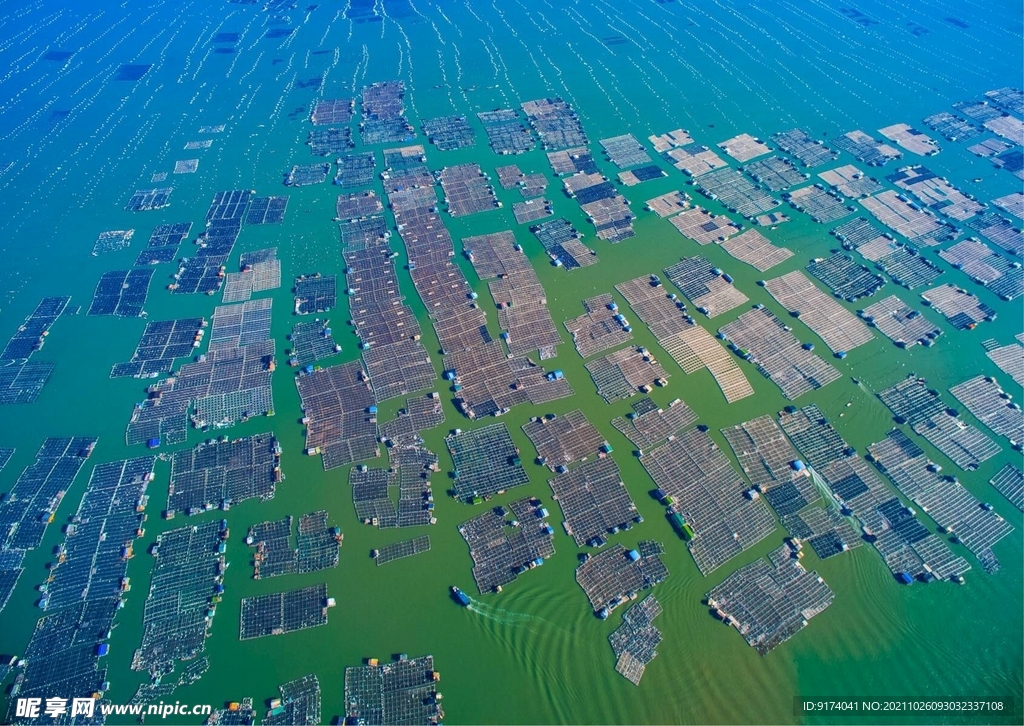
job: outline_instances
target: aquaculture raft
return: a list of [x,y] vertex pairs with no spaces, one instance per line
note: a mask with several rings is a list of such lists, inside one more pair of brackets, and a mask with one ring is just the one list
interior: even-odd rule
[[245,598],[241,600],[240,639],[245,640],[272,635],[279,635],[328,624],[327,610],[329,606],[326,583],[289,591]]
[[461,524],[458,530],[468,544],[474,565],[473,575],[481,594],[497,591],[517,578],[519,574],[543,564],[545,559],[554,554],[553,530],[544,519],[545,511],[537,498],[524,498],[511,503],[508,507],[496,507]]
[[403,656],[394,662],[378,666],[375,659],[370,659],[368,665],[345,668],[345,720],[370,726],[385,724],[439,724],[444,716],[441,706],[441,696],[435,688],[439,675],[434,669],[433,656],[427,655],[419,658],[407,659]]
[[454,491],[457,498],[467,500],[477,497],[486,497],[519,485],[526,484],[529,480],[521,464],[519,454],[504,423],[497,423],[480,428],[451,435],[445,439],[454,462]]
[[605,619],[610,612],[620,605],[630,600],[633,595],[645,589],[651,588],[668,577],[669,573],[660,557],[664,550],[660,543],[652,541],[639,542],[636,550],[627,550],[622,544],[617,543],[591,556],[576,568],[576,581],[585,592],[596,615]]
[[653,595],[649,595],[641,601],[631,606],[623,615],[622,624],[608,637],[613,651],[617,657],[616,671],[638,686],[646,666],[657,654],[655,649],[662,640],[662,633],[653,625],[653,621],[662,611],[662,607]]

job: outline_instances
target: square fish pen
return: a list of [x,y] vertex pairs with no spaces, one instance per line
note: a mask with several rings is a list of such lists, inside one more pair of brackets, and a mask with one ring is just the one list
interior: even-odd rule
[[551,414],[541,417],[535,417],[522,427],[524,431],[538,451],[538,460],[553,470],[554,469],[597,454],[602,447],[607,445],[600,433],[587,419],[580,409],[576,409],[560,416]]
[[602,542],[607,535],[630,529],[632,525],[643,521],[622,480],[618,467],[610,457],[605,456],[588,461],[549,480],[554,500],[558,501],[564,517],[563,527],[579,547]]
[[439,724],[445,715],[441,707],[441,696],[435,688],[439,676],[434,669],[433,656],[427,655],[419,658],[408,659],[401,657],[397,661],[380,666],[371,658],[368,665],[346,668],[344,689],[345,699],[345,719],[350,722],[370,725],[391,724]]
[[668,577],[669,573],[660,556],[664,551],[660,544],[655,542],[641,542],[635,550],[628,550],[619,542],[587,558],[576,570],[576,580],[585,593],[595,613],[605,619],[611,611],[628,601],[640,591],[653,587]]

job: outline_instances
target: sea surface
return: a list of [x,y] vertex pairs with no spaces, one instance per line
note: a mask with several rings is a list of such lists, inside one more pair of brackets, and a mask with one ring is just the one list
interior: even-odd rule
[[[212,668],[199,682],[174,692],[173,700],[216,705],[252,696],[259,710],[280,684],[313,671],[321,682],[325,722],[344,712],[344,669],[371,657],[434,654],[448,723],[561,723],[1020,722],[1024,683],[1024,526],[1020,512],[986,483],[1001,466],[1021,459],[1000,436],[1001,453],[972,473],[963,473],[919,437],[914,440],[1015,527],[994,549],[1003,569],[989,576],[962,546],[950,545],[973,564],[964,584],[899,585],[869,545],[825,561],[804,557],[836,593],[834,604],[789,641],[762,658],[737,632],[711,617],[702,599],[725,576],[782,544],[783,528],[705,578],[648,493],[654,487],[629,444],[609,423],[633,402],[600,400],[561,322],[582,313],[581,301],[638,275],[657,273],[683,255],[702,254],[726,271],[752,302],[786,313],[755,281],[801,268],[836,245],[826,226],[788,209],[794,220],[764,234],[796,254],[764,275],[712,245],[699,248],[642,206],[647,198],[685,187],[686,177],[659,159],[668,176],[623,190],[638,215],[635,237],[615,245],[598,240],[575,202],[561,193],[541,149],[513,159],[492,154],[475,113],[559,95],[577,110],[603,173],[615,176],[596,140],[629,132],[640,140],[681,127],[709,146],[744,132],[762,137],[799,126],[818,139],[905,122],[924,129],[920,119],[997,87],[1022,85],[1022,16],[1019,2],[833,0],[750,2],[386,0],[351,5],[333,0],[281,10],[214,0],[67,3],[7,1],[0,27],[0,338],[11,335],[44,295],[72,295],[71,312],[53,325],[42,355],[57,367],[38,401],[0,410],[0,445],[17,447],[15,457],[0,475],[0,491],[7,491],[47,436],[98,435],[99,445],[64,500],[0,619],[0,653],[21,654],[40,613],[36,588],[96,463],[143,455],[143,447],[125,447],[125,425],[147,381],[108,378],[112,364],[129,359],[146,321],[84,315],[102,271],[129,267],[155,224],[192,220],[197,232],[214,191],[234,188],[291,196],[284,224],[243,228],[234,254],[275,245],[283,266],[283,286],[272,292],[279,361],[293,322],[290,280],[303,273],[342,274],[331,184],[285,190],[282,176],[294,164],[313,163],[306,141],[310,110],[318,98],[354,97],[372,81],[403,80],[410,123],[449,113],[467,114],[476,132],[476,146],[449,153],[426,147],[431,169],[474,160],[489,173],[504,163],[548,175],[556,213],[571,220],[598,254],[598,265],[568,272],[552,266],[533,236],[510,215],[518,191],[496,190],[505,208],[445,222],[455,239],[512,228],[533,262],[564,340],[555,359],[577,394],[544,406],[520,405],[505,417],[532,482],[496,499],[500,503],[535,494],[551,508],[557,554],[495,595],[477,596],[459,523],[483,511],[443,496],[452,465],[442,438],[452,429],[488,425],[461,417],[439,378],[447,422],[423,436],[442,464],[434,480],[437,526],[379,531],[355,520],[346,468],[324,472],[319,457],[306,457],[293,369],[280,365],[273,377],[276,417],[249,420],[223,432],[233,437],[273,430],[283,446],[284,481],[271,502],[247,501],[223,512],[163,521],[169,463],[158,461],[146,526],[128,570],[132,585],[110,641],[108,699],[124,704],[147,677],[128,668],[139,638],[152,558],[145,552],[161,531],[223,515],[231,525],[226,592],[205,647]],[[628,546],[651,537],[664,543],[670,577],[653,591],[665,610],[655,623],[665,637],[638,688],[616,673],[608,638],[625,607],[599,621],[574,580],[578,549],[558,525],[558,509],[521,427],[531,416],[581,409],[607,440],[645,523],[611,538]],[[1020,401],[1023,392],[984,355],[983,339],[1008,344],[1023,330],[1020,302],[1005,303],[941,261],[945,280],[965,286],[1001,315],[962,333],[927,309],[944,334],[932,349],[899,350],[881,335],[836,364],[844,378],[795,402],[817,403],[860,454],[892,426],[891,414],[873,395],[915,371],[952,403],[948,388],[978,373],[993,375]],[[254,581],[243,536],[251,524],[325,508],[346,535],[337,569]],[[727,406],[706,369],[687,376],[661,352],[671,378],[651,395],[662,406],[681,396],[727,453],[720,428],[779,411],[787,403],[775,385],[741,362],[757,395]],[[337,601],[324,628],[239,642],[238,617],[242,597],[321,582]],[[844,699],[1012,699],[1012,709],[982,717],[928,712],[846,716],[797,713],[797,700]],[[1018,179],[931,132],[943,150],[925,164],[983,201],[1021,189]],[[145,305],[149,320],[211,315],[220,298],[166,292],[175,265],[160,265]],[[200,158],[197,174],[169,176],[171,207],[139,214],[123,210],[133,191],[188,158]],[[372,548],[427,532],[431,551],[378,568],[369,556]],[[342,297],[329,316],[343,351],[322,366],[359,357]],[[90,254],[97,233],[130,227],[137,231],[129,249],[97,257]],[[406,271],[399,267],[406,303],[414,307],[439,374],[438,343]],[[202,125],[226,125],[209,149],[183,151]],[[458,608],[447,595],[453,583],[475,596],[472,608]],[[152,65],[138,81],[114,80],[124,64]],[[217,32],[239,33],[232,53],[215,53]],[[635,324],[634,342],[661,353],[645,324]],[[890,283],[875,299],[894,293],[919,309],[919,296]],[[457,260],[484,301],[487,290],[461,255]],[[743,306],[703,324],[713,332],[745,310]],[[402,398],[381,405],[381,422],[395,414]],[[191,430],[185,448],[216,434]],[[824,344],[796,320],[798,337]],[[295,29],[284,38],[265,37],[274,27]],[[493,305],[486,303],[492,334],[498,331]],[[70,51],[66,59],[46,60],[52,50]]]

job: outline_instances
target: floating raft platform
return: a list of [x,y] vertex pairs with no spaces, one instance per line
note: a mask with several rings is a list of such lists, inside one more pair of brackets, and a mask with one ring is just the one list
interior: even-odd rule
[[142,533],[147,486],[152,479],[155,457],[149,456],[98,464],[94,469],[78,509],[65,533],[64,542],[57,547],[58,559],[51,567],[45,584],[40,588],[44,593],[39,604],[44,610],[54,610],[72,605],[84,600],[88,602],[118,600],[125,587],[128,564],[134,542]]
[[1021,441],[1024,430],[1024,418],[1019,405],[1011,402],[1010,397],[993,378],[979,375],[949,389],[952,394],[980,421],[996,434],[1006,437],[1012,442]]
[[32,354],[42,348],[53,324],[62,315],[70,301],[71,297],[48,297],[42,299],[38,305],[11,337],[0,355],[0,360],[7,361],[17,361],[29,359]]
[[521,106],[530,124],[540,139],[544,150],[555,150],[587,145],[588,141],[576,113],[571,106],[560,98],[552,98],[538,99],[522,103]]
[[161,373],[169,373],[173,368],[175,359],[189,356],[201,342],[207,323],[203,318],[188,318],[175,320],[148,322],[130,362],[115,364],[111,371],[110,378],[133,376],[137,378],[153,377]]
[[725,240],[719,244],[726,252],[735,258],[750,265],[759,271],[765,271],[793,256],[793,252],[786,248],[773,245],[765,236],[753,228],[738,235]]
[[177,256],[180,245],[188,235],[192,226],[191,222],[158,225],[153,231],[146,246],[139,254],[134,264],[138,266],[173,262]]
[[707,600],[715,614],[742,633],[749,644],[764,656],[804,628],[810,619],[824,611],[833,602],[834,594],[817,573],[805,570],[788,546],[784,545],[770,554],[768,559],[761,559],[741,568],[708,593]]
[[107,231],[100,233],[93,245],[92,252],[92,256],[96,256],[125,249],[129,246],[134,234],[134,229],[124,230]]
[[1011,464],[1007,464],[999,470],[989,483],[1015,506],[1019,509],[1024,510],[1024,472],[1019,468]]
[[976,428],[965,423],[951,410],[946,408],[937,392],[927,389],[926,380],[911,375],[894,386],[878,393],[878,397],[892,412],[899,422],[905,422],[917,433],[924,437],[958,466],[967,470],[974,470],[983,462],[999,453],[999,446]]
[[404,659],[378,666],[372,658],[369,665],[345,668],[345,721],[370,725],[397,724],[440,724],[445,716],[441,707],[441,696],[436,689],[437,674],[432,655],[428,655],[418,658]]
[[670,218],[670,222],[683,236],[688,238],[700,245],[723,242],[740,231],[741,227],[725,215],[716,215],[698,206],[694,206]]
[[771,534],[775,528],[774,519],[762,499],[743,496],[748,486],[725,455],[704,431],[691,429],[641,457],[641,463],[661,490],[673,498],[673,506],[693,533],[686,545],[701,572],[705,576]]
[[851,163],[831,170],[819,173],[818,176],[833,190],[846,197],[856,199],[872,195],[883,189],[883,185],[875,179],[866,175],[858,168]]
[[267,726],[315,726],[321,723],[321,690],[319,682],[315,674],[310,674],[279,686],[280,698],[273,701],[281,704],[271,708],[260,722]]
[[653,624],[654,619],[662,613],[662,607],[653,595],[649,595],[641,601],[631,606],[623,615],[622,623],[608,638],[617,660],[615,670],[638,686],[646,667],[657,655],[655,648],[659,645],[662,639],[662,634]]
[[538,198],[516,203],[514,203],[512,207],[514,218],[518,224],[522,224],[536,221],[554,214],[552,203],[548,199]]
[[614,243],[632,237],[635,233],[632,226],[633,216],[629,209],[629,203],[604,176],[597,172],[589,173],[581,172],[563,179],[563,184],[566,194],[576,200],[595,228],[598,237]]
[[276,258],[276,248],[269,248],[246,253],[241,255],[239,264],[240,272],[227,274],[222,302],[236,302],[248,300],[252,293],[278,289],[281,285],[281,261]]
[[524,498],[511,503],[508,507],[496,507],[461,524],[458,530],[468,544],[474,564],[473,575],[481,594],[500,591],[502,587],[512,582],[525,571],[542,565],[545,560],[554,554],[553,530],[544,519],[542,503],[537,498]]
[[523,173],[517,165],[506,165],[495,168],[495,172],[498,174],[499,183],[503,189],[508,190],[512,189],[518,186],[525,177]]
[[981,502],[958,483],[937,473],[935,465],[926,458],[923,451],[898,429],[892,429],[884,440],[867,447],[874,460],[906,497],[918,505],[947,533],[951,533],[978,558],[987,572],[997,571],[1000,565],[991,550],[993,545],[1011,532],[1014,528],[994,511],[983,507]]
[[537,238],[553,261],[568,270],[592,265],[598,262],[596,252],[580,242],[581,235],[568,220],[560,218],[532,227],[530,231]]
[[871,296],[885,285],[885,279],[870,272],[866,266],[858,264],[851,256],[842,252],[836,252],[827,258],[814,260],[807,266],[807,270],[829,287],[835,297],[851,302],[861,298]]
[[380,426],[381,439],[394,445],[409,445],[417,442],[419,433],[436,427],[445,421],[445,415],[439,394],[435,392],[426,395],[407,399],[403,408],[399,410],[396,418]]
[[54,364],[50,362],[38,361],[9,361],[0,367],[0,405],[21,404],[33,403],[37,399],[53,372]]
[[252,225],[275,224],[283,221],[287,208],[289,196],[267,196],[265,197],[252,197],[250,202],[245,220],[245,225]]
[[972,219],[967,221],[967,225],[975,230],[1004,250],[1018,256],[1024,255],[1024,233],[1019,226],[1004,216],[991,212],[985,212]]
[[598,454],[602,447],[607,445],[600,433],[587,419],[580,409],[576,409],[560,416],[553,414],[533,418],[521,428],[538,451],[538,460],[544,462],[552,471],[556,469]]
[[816,222],[824,224],[830,223],[850,214],[855,208],[847,206],[844,199],[834,192],[825,189],[820,185],[810,185],[785,194],[784,197],[794,209],[805,213]]
[[728,167],[728,163],[709,148],[694,142],[691,136],[684,129],[678,129],[661,135],[648,137],[656,151],[668,162],[688,176],[697,177],[714,170]]
[[317,362],[340,352],[340,347],[332,336],[332,330],[329,325],[329,321],[317,319],[318,320],[295,323],[288,338],[291,344],[288,354],[290,364],[293,360],[296,366],[306,366]]
[[428,535],[424,535],[408,540],[402,541],[387,545],[375,551],[374,558],[377,566],[381,566],[402,558],[410,557],[430,550],[430,541]]
[[516,486],[526,484],[529,479],[521,464],[519,453],[504,423],[496,423],[474,430],[451,435],[445,439],[453,459],[455,470],[454,490],[457,499],[470,500],[476,497],[487,497]]
[[367,411],[375,403],[367,381],[367,376],[358,360],[348,363],[319,370],[296,378],[303,412],[309,420],[306,424],[306,452],[323,454],[323,466],[327,470],[364,459],[378,457],[376,416]]
[[785,397],[791,401],[808,392],[822,387],[842,377],[838,370],[802,345],[783,322],[765,308],[756,308],[741,315],[719,331],[719,337],[730,342],[739,355],[756,364],[760,372],[778,385]]
[[148,267],[143,269],[116,270],[103,273],[97,284],[88,313],[90,315],[110,315],[120,317],[139,317],[143,315],[149,287],[154,271]]
[[859,129],[834,138],[833,145],[840,150],[848,152],[860,161],[870,166],[882,166],[890,161],[901,158],[902,154],[896,149],[873,138]]
[[573,338],[574,344],[581,357],[587,358],[597,353],[622,344],[632,339],[632,334],[620,320],[611,295],[605,294],[583,300],[584,315],[565,321],[564,325]]
[[337,566],[342,540],[340,528],[328,526],[326,509],[301,516],[298,521],[297,532],[293,547],[292,530],[292,516],[280,520],[256,524],[250,527],[245,543],[255,548],[254,561],[254,580],[288,574],[316,572]]
[[798,453],[789,442],[781,428],[772,417],[766,415],[720,430],[735,455],[743,472],[759,492],[763,493],[768,501],[781,517],[795,513],[820,499],[820,495]]
[[727,154],[742,164],[752,159],[765,154],[769,153],[773,150],[766,145],[763,141],[754,137],[749,134],[743,133],[716,145]]
[[444,191],[449,213],[452,217],[459,217],[486,211],[500,206],[488,178],[477,163],[468,163],[442,169],[437,175]]
[[125,211],[148,211],[162,209],[170,205],[169,199],[173,189],[171,188],[157,188],[146,190],[136,190],[125,206]]
[[199,164],[199,159],[190,159],[186,160],[176,160],[172,174],[189,174],[197,172]]
[[415,137],[415,130],[408,122],[404,114],[404,83],[400,81],[387,81],[375,83],[364,88],[362,92],[362,120],[360,124],[360,134],[363,145],[372,145],[407,141]]
[[805,167],[815,167],[833,161],[838,158],[838,153],[826,146],[820,141],[812,138],[802,130],[798,128],[789,131],[773,134],[771,138],[779,147],[783,151],[794,157]]
[[810,176],[799,170],[793,162],[781,156],[773,156],[768,158],[753,162],[743,167],[743,171],[747,174],[756,182],[763,185],[771,192],[777,192],[785,190],[795,185],[803,183]]
[[131,666],[135,671],[147,671],[156,676],[172,672],[177,661],[188,661],[203,652],[215,608],[215,599],[223,590],[223,574],[226,568],[225,555],[219,551],[227,536],[226,522],[215,520],[171,530],[158,535],[153,550],[155,558],[143,618],[143,634],[140,647],[134,653]]
[[644,398],[631,404],[632,411],[624,417],[618,417],[612,420],[612,425],[630,440],[640,452],[658,445],[678,434],[697,420],[697,414],[680,399],[675,399],[665,409],[660,408],[649,398]]
[[[322,183],[326,180],[331,170],[330,164],[325,163],[323,164],[299,165],[294,165],[285,177],[284,184],[290,187],[299,187],[312,185]],[[329,149],[325,149],[324,154],[333,152]]]
[[524,153],[533,149],[535,145],[535,140],[529,128],[524,125],[516,111],[511,109],[501,109],[493,111],[478,113],[478,117],[483,124],[491,148],[494,153],[502,155],[515,155]]
[[833,352],[849,351],[874,339],[872,333],[855,315],[818,289],[803,273],[797,270],[765,282],[765,289],[792,314],[794,314],[822,339]]
[[4,539],[0,542],[0,552],[8,552],[16,550],[31,550],[40,546],[49,521],[98,441],[95,437],[82,437],[64,438],[50,437],[45,440],[36,454],[33,462],[22,472],[0,504],[0,530]]
[[[347,127],[339,128],[314,128],[309,132],[307,144],[310,148],[311,154],[315,156],[328,156],[342,154],[351,150],[355,145],[352,139],[352,131]],[[288,182],[288,186],[302,186],[308,183],[318,183],[316,182],[299,182],[293,184]]]
[[264,298],[236,304],[217,306],[214,311],[210,344],[210,352],[245,347],[254,343],[266,342],[270,340],[270,333],[273,298]]
[[609,403],[635,395],[638,391],[648,389],[660,381],[666,380],[669,375],[655,358],[644,349],[629,347],[590,362],[586,366],[597,388],[597,393]]
[[1024,293],[1024,273],[1019,262],[1014,262],[994,253],[983,243],[975,239],[963,240],[948,248],[939,251],[939,255],[957,269],[961,270],[975,281],[985,286],[1005,300],[1012,300]]
[[373,183],[375,176],[376,161],[373,152],[360,152],[362,153],[343,154],[336,159],[337,169],[333,183],[344,189],[351,189],[368,186]]
[[591,556],[576,569],[576,581],[585,592],[596,615],[605,619],[611,611],[628,601],[640,591],[653,587],[668,577],[669,573],[660,556],[664,551],[662,544],[652,541],[639,542],[637,549],[627,551],[623,544],[617,543]]
[[666,172],[656,165],[651,164],[627,171],[617,173],[618,180],[626,186],[634,186],[641,183],[666,176]]
[[664,218],[689,208],[691,196],[680,190],[667,193],[646,201],[645,209],[655,212],[660,217]]
[[383,203],[373,190],[362,192],[338,195],[336,206],[336,215],[338,220],[345,221],[382,213],[383,209]]
[[956,238],[960,232],[951,225],[938,219],[934,213],[927,209],[922,209],[894,191],[887,190],[873,196],[861,199],[860,203],[881,223],[896,232],[906,237],[919,246],[933,246]]
[[300,315],[313,314],[326,312],[336,306],[337,286],[337,278],[333,275],[323,275],[316,273],[315,275],[297,277],[293,290],[295,297],[295,314]]
[[651,159],[642,145],[630,134],[625,134],[619,136],[603,139],[599,142],[608,158],[619,170],[650,163]]
[[995,318],[996,312],[986,304],[980,302],[976,296],[950,283],[921,293],[921,297],[927,304],[947,318],[954,327],[959,330],[973,329],[978,323]]
[[966,141],[982,133],[980,128],[948,112],[939,112],[923,119],[923,123],[931,129],[937,132],[950,141]]
[[899,123],[882,128],[878,130],[881,135],[890,140],[909,152],[922,156],[932,156],[938,154],[940,149],[935,140],[907,124]]
[[780,201],[774,198],[737,170],[728,167],[710,171],[700,176],[696,183],[698,190],[710,199],[718,200],[732,212],[751,219],[760,214],[768,212],[780,205]]
[[348,123],[352,119],[354,108],[354,99],[346,98],[342,99],[321,99],[316,102],[310,116],[311,123],[316,126]]
[[[366,524],[376,525],[381,528],[419,526],[437,523],[433,513],[433,497],[429,479],[432,473],[439,471],[437,455],[419,445],[403,444],[390,449],[391,469],[381,476],[378,470],[363,469],[350,471],[350,480],[353,484],[353,499],[358,517]],[[397,507],[388,487],[398,486]]]
[[997,347],[987,351],[987,356],[1002,370],[1012,377],[1018,385],[1024,385],[1024,346],[1015,343],[1007,346]]
[[475,142],[473,131],[464,115],[450,115],[425,120],[422,126],[424,134],[428,137],[429,141],[436,146],[439,150],[446,151],[473,146]]
[[618,468],[612,458],[605,456],[588,461],[549,480],[554,499],[559,502],[564,518],[563,526],[579,547],[603,542],[606,537],[621,530],[628,530],[642,519],[623,482]]
[[990,200],[993,205],[1019,218],[1024,218],[1024,193],[1020,192],[1015,192]]
[[167,516],[172,516],[177,510],[190,515],[203,513],[216,507],[224,508],[256,497],[265,501],[273,498],[276,484],[283,479],[280,468],[280,446],[272,434],[262,434],[225,442],[203,443],[193,449],[174,452],[172,457]]
[[627,301],[635,313],[648,325],[660,344],[688,375],[706,367],[715,379],[727,401],[731,402],[754,394],[752,388],[732,356],[702,327],[695,324],[685,311],[685,305],[671,299],[665,292],[657,276],[643,276],[616,285],[616,289]]
[[877,329],[901,348],[909,348],[918,343],[927,346],[932,345],[941,333],[941,329],[926,318],[918,311],[911,308],[894,294],[869,306],[862,311],[861,316],[869,324]]
[[730,311],[748,301],[747,297],[724,278],[724,274],[704,257],[682,257],[680,262],[665,269],[664,272],[668,278],[699,311],[712,318]]
[[588,148],[586,146],[551,152],[546,155],[553,172],[557,176],[562,176],[578,174],[600,174],[592,154]]
[[955,187],[947,180],[938,176],[923,166],[918,165],[901,168],[895,173],[886,177],[890,182],[914,195],[923,205],[956,221],[964,221],[983,211],[984,205]]
[[326,584],[319,584],[314,586],[278,593],[273,593],[241,599],[240,640],[244,640],[299,631],[327,624],[328,597]]

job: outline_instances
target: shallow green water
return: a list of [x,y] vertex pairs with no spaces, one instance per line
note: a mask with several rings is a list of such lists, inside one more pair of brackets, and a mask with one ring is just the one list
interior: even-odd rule
[[[130,264],[154,224],[191,219],[199,225],[213,191],[236,187],[281,194],[281,174],[294,163],[307,163],[308,108],[321,92],[295,83],[322,75],[325,96],[349,96],[370,81],[403,78],[411,122],[451,112],[466,114],[558,93],[574,103],[591,141],[629,131],[640,139],[682,126],[708,146],[745,131],[762,137],[799,125],[818,137],[919,119],[993,87],[1021,84],[1020,11],[1011,3],[864,3],[856,8],[878,23],[863,28],[830,3],[428,3],[385,1],[382,23],[349,24],[341,2],[290,11],[291,39],[261,40],[270,16],[254,6],[198,2],[80,8],[24,5],[0,31],[0,48],[11,71],[0,82],[3,104],[0,190],[6,225],[0,281],[0,333],[9,336],[43,295],[68,294],[86,308],[99,273]],[[795,713],[794,699],[1014,698],[1016,708],[1002,720],[1019,723],[1024,675],[1021,514],[986,484],[999,467],[1018,458],[1001,438],[1002,454],[960,480],[1016,526],[995,550],[1004,567],[993,577],[974,567],[965,584],[900,587],[868,546],[825,562],[805,558],[837,594],[833,605],[790,641],[763,658],[709,615],[700,600],[712,585],[782,542],[782,529],[704,579],[648,494],[653,485],[610,419],[628,410],[628,401],[607,406],[596,394],[580,358],[567,341],[556,360],[578,395],[542,407],[518,406],[505,419],[522,451],[533,452],[519,426],[533,415],[580,408],[615,448],[615,459],[646,523],[613,539],[628,545],[649,537],[665,542],[669,579],[657,587],[664,639],[639,688],[617,675],[607,639],[622,613],[597,621],[573,578],[577,549],[556,526],[556,556],[471,610],[455,607],[446,592],[453,582],[473,592],[468,551],[455,525],[480,511],[438,495],[430,552],[377,568],[368,551],[427,530],[374,530],[355,521],[345,469],[323,472],[319,459],[304,456],[298,396],[285,366],[273,376],[277,416],[233,427],[232,437],[273,430],[283,444],[285,481],[271,502],[244,502],[225,514],[232,529],[225,597],[206,645],[211,671],[173,699],[200,704],[276,696],[278,684],[313,671],[321,680],[325,721],[342,712],[344,668],[370,656],[435,654],[449,723],[764,723],[830,720]],[[37,403],[3,410],[0,444],[18,447],[0,480],[5,492],[47,435],[99,435],[91,464],[143,453],[123,446],[125,423],[143,388],[137,380],[107,380],[110,366],[129,357],[145,322],[80,316],[59,320],[38,357],[58,363],[53,377]],[[636,237],[615,246],[596,240],[574,201],[561,196],[540,150],[513,159],[492,155],[476,118],[477,147],[456,152],[426,151],[431,168],[477,160],[488,172],[505,163],[548,174],[557,215],[570,218],[600,255],[597,266],[569,272],[551,267],[525,226],[514,231],[536,265],[555,323],[582,313],[581,300],[638,275],[658,272],[683,254],[702,254],[734,277],[739,290],[778,313],[785,313],[755,282],[763,275],[714,247],[696,247],[642,207],[645,200],[685,184],[679,172],[623,191],[639,215]],[[899,351],[880,336],[835,364],[846,377],[797,401],[818,403],[849,443],[862,451],[892,426],[889,413],[872,395],[914,370],[941,391],[979,372],[994,375],[1020,399],[1021,391],[984,356],[981,340],[1008,342],[1022,329],[1019,305],[1002,302],[941,262],[946,275],[1001,311],[998,320],[961,333],[927,310],[945,333],[934,348]],[[293,189],[284,225],[244,229],[235,252],[277,245],[286,285],[273,293],[279,358],[293,320],[288,282],[303,272],[341,273],[332,186]],[[346,532],[340,565],[329,572],[253,582],[242,536],[250,524],[323,508]],[[241,597],[326,581],[337,602],[327,627],[240,643],[237,617]],[[659,404],[683,397],[727,452],[720,428],[778,410],[787,403],[773,384],[742,363],[757,395],[728,406],[707,371],[685,375],[662,353],[671,383],[651,394]],[[0,652],[21,653],[38,615],[34,587],[84,489],[89,466],[71,489],[0,619]],[[118,619],[108,659],[111,701],[126,702],[143,678],[128,668],[139,639],[151,558],[140,553],[129,566],[132,590]],[[1019,181],[944,140],[942,153],[926,164],[984,200],[1019,189]],[[831,247],[827,229],[793,212],[793,221],[765,235],[796,253],[769,276],[799,268]],[[133,188],[148,188],[150,175],[193,155],[201,159],[198,174],[168,177],[175,189],[170,209],[134,215],[121,210]],[[218,299],[167,294],[167,265],[158,267],[147,307],[151,320],[210,314]],[[509,208],[519,192],[497,190],[505,209],[445,222],[455,239],[516,227]],[[160,462],[139,554],[160,532],[184,521],[162,522],[168,465]],[[88,256],[98,231],[136,227],[130,250],[98,258]],[[457,414],[445,391],[447,423],[423,437],[450,470],[443,437],[451,427],[475,427]],[[354,359],[356,348],[343,305],[331,315],[345,352],[324,364]],[[527,464],[532,482],[498,501],[534,494],[551,503],[545,468]],[[208,151],[180,151],[201,124],[227,124]],[[129,62],[156,64],[138,84],[111,83],[110,71]],[[428,351],[439,347],[406,272],[402,288],[418,315]],[[236,55],[212,54],[209,38],[216,31],[243,32]],[[37,59],[48,48],[80,49],[65,67]],[[645,325],[635,325],[634,342],[660,351]],[[712,332],[742,313],[742,308],[704,323]],[[889,285],[884,289],[919,307],[917,295]],[[468,261],[458,258],[470,282],[487,298]],[[955,467],[919,438],[914,439],[951,472]],[[382,406],[383,421],[402,405],[398,398]],[[931,712],[892,719],[935,722]],[[447,487],[443,473],[433,478],[436,495]],[[821,341],[796,321],[800,339]],[[50,127],[52,110],[72,113]],[[860,714],[850,722],[887,720]],[[615,34],[630,42],[602,44]]]

